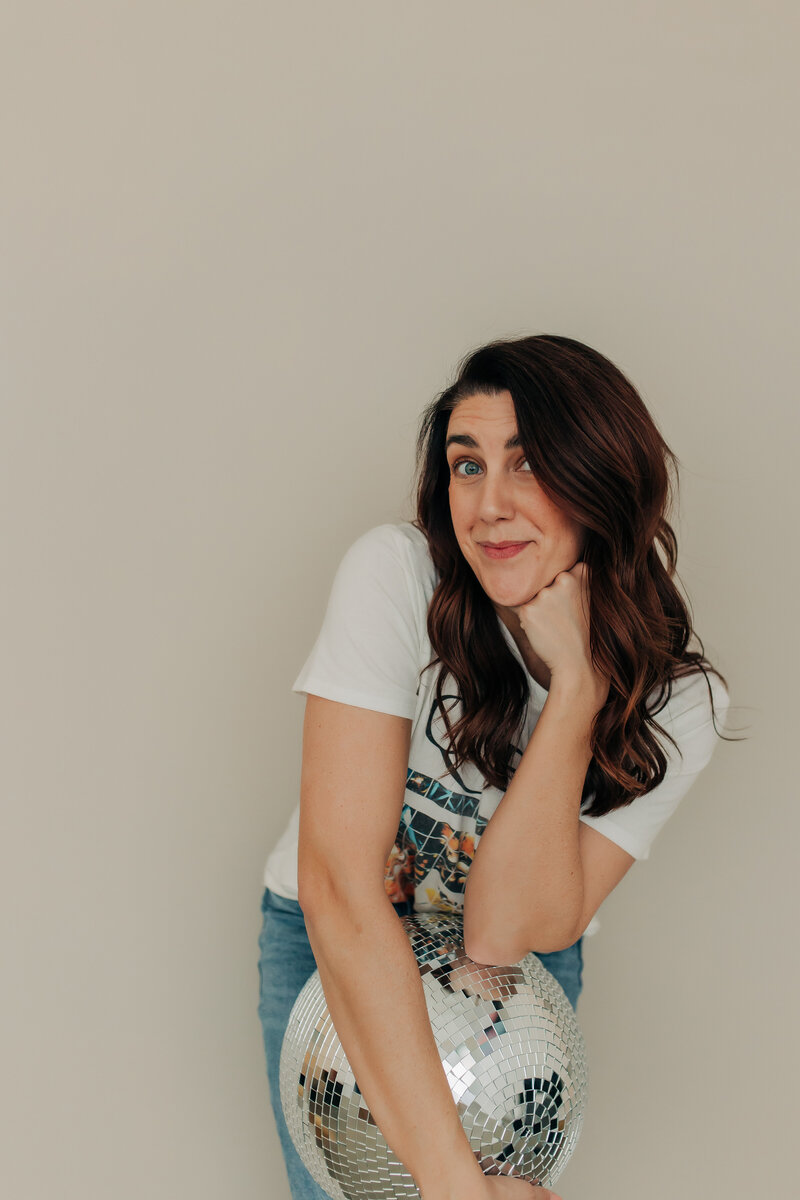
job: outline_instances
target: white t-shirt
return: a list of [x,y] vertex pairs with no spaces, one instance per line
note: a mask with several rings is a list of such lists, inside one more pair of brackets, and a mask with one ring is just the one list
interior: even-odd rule
[[[412,727],[405,796],[396,841],[386,863],[385,890],[395,904],[413,897],[415,911],[461,910],[466,877],[481,834],[505,793],[488,785],[476,765],[465,763],[454,776],[448,774],[441,747],[446,744],[445,727],[433,701],[440,662],[417,677],[434,655],[427,632],[427,612],[437,579],[425,536],[409,522],[377,525],[359,537],[344,554],[335,575],[321,631],[291,690],[412,719]],[[606,816],[585,816],[591,795],[582,802],[579,818],[640,860],[648,858],[655,837],[711,757],[717,741],[705,677],[698,672],[674,681],[671,699],[655,718],[675,738],[684,758],[658,734],[668,762],[667,774],[657,788]],[[298,899],[297,864],[300,803],[299,799],[281,837],[267,858],[263,884],[281,896]],[[529,740],[548,693],[533,679],[509,630],[498,615],[498,626],[529,680],[530,697],[519,747],[520,755]],[[724,685],[711,673],[710,678],[720,729],[730,700]],[[461,715],[461,703],[449,708],[458,689],[451,675],[443,690],[452,723]],[[595,915],[583,935],[592,936],[601,925]]]

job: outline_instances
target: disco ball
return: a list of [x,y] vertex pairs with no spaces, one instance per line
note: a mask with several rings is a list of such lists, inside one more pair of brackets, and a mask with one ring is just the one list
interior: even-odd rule
[[[564,1169],[579,1139],[588,1092],[584,1041],[575,1013],[560,984],[532,952],[512,966],[476,965],[464,952],[462,914],[417,913],[400,918],[417,960],[434,1037],[458,1112],[475,1155],[485,1175],[514,1175],[550,1189]],[[395,1200],[399,1196],[420,1196],[412,1176],[388,1146],[362,1095],[333,1024],[323,992],[318,970],[304,984],[291,1010],[282,1045],[279,1074],[280,1101],[292,1140],[311,1176],[335,1200]],[[403,1083],[403,1063],[397,1063],[398,1089]]]

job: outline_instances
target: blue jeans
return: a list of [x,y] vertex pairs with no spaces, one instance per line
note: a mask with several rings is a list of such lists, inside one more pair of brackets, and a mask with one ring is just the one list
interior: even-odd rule
[[[329,1196],[311,1176],[297,1153],[288,1131],[280,1102],[279,1081],[280,1052],[291,1009],[305,982],[317,968],[306,930],[304,915],[297,901],[283,897],[265,887],[261,904],[263,917],[259,939],[260,957],[259,961],[260,993],[258,1013],[261,1020],[271,1101],[286,1167],[293,1200],[330,1200]],[[561,985],[574,1009],[582,987],[582,970],[583,964],[581,938],[566,950],[536,955]],[[394,906],[400,916],[411,915],[414,909],[411,901]]]

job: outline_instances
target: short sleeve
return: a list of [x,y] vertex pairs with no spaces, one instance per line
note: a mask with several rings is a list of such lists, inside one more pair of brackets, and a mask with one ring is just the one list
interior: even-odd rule
[[352,705],[413,719],[416,711],[417,678],[420,649],[420,621],[425,624],[426,614],[420,611],[421,594],[413,578],[414,563],[410,544],[396,525],[386,524],[369,529],[347,549],[336,571],[320,633],[291,690],[297,693],[309,693]]
[[[667,759],[667,770],[660,784],[628,805],[596,818],[580,813],[580,820],[597,830],[637,859],[648,859],[655,838],[710,760],[719,738],[715,728],[706,677],[699,671],[674,681],[670,702],[653,718],[674,737],[681,754],[661,734],[656,734]],[[729,705],[729,693],[717,676],[709,673],[708,678],[712,688],[717,727],[723,729]],[[592,798],[588,797],[583,803],[589,807]]]

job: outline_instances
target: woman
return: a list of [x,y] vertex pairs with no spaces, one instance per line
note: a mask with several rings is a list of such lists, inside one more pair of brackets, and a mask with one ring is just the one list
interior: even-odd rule
[[645,859],[657,833],[711,756],[717,734],[714,718],[728,708],[727,684],[700,652],[686,649],[692,633],[688,611],[674,584],[677,541],[665,515],[671,498],[668,465],[678,465],[633,386],[607,358],[572,338],[546,335],[490,343],[464,359],[455,381],[425,412],[418,437],[417,520],[371,528],[347,550],[336,573],[321,632],[292,690],[306,694],[300,800],[264,871],[260,1006],[271,1095],[294,1200],[323,1200],[325,1195],[294,1152],[280,1107],[278,1061],[290,1009],[305,980],[318,967],[335,1028],[380,1130],[428,1200],[523,1200],[533,1192],[526,1180],[483,1174],[463,1131],[433,1040],[419,973],[397,913],[463,909],[465,952],[478,963],[509,964],[534,951],[576,1005],[582,986],[582,941],[599,927],[595,912],[637,859]]

